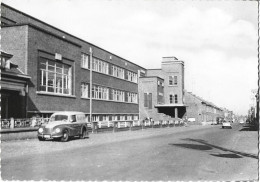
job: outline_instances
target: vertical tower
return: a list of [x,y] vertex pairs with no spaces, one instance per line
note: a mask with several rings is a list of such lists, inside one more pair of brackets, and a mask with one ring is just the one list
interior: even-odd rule
[[179,60],[175,57],[163,57],[161,67],[163,76],[165,83],[165,104],[183,104],[184,102],[184,62]]

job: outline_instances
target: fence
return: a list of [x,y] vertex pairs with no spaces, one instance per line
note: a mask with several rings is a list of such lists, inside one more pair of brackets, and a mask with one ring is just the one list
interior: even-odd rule
[[[90,123],[88,125],[89,129],[93,131],[93,132],[97,132],[105,130],[112,130],[113,132],[123,130],[129,130],[144,129],[149,128],[168,127],[183,126],[184,124],[183,120],[155,121],[145,120],[141,121],[137,120],[125,120],[123,121],[101,121]],[[43,124],[48,123],[49,119],[50,118],[20,118],[16,119],[12,118],[10,119],[1,119],[1,129],[5,129],[24,128],[32,128],[41,126]]]
[[21,118],[13,119],[15,118],[11,118],[9,119],[1,119],[1,129],[7,129],[20,128],[37,127],[38,127],[43,124],[48,122],[49,118]]
[[125,130],[133,130],[150,128],[167,127],[173,127],[180,126],[184,126],[184,122],[181,120],[173,120],[165,121],[167,120],[161,121],[155,121],[145,120],[141,121],[137,120],[131,121],[133,120],[127,120],[125,121],[105,121],[93,122],[93,125],[91,125],[92,131],[96,133],[98,132],[105,131],[110,131],[112,130],[113,132]]

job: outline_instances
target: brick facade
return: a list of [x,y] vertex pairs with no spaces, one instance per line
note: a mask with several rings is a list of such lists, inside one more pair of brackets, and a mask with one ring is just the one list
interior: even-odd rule
[[210,123],[215,123],[219,121],[219,118],[224,118],[224,112],[223,110],[212,103],[207,101],[196,95],[190,92],[185,92],[185,103],[187,106],[187,116],[188,120],[194,122],[199,123],[203,122]]
[[[56,111],[81,111],[90,115],[90,97],[84,98],[81,96],[83,83],[90,85],[90,68],[83,68],[81,65],[81,57],[83,53],[89,57],[87,58],[98,59],[100,62],[108,64],[109,72],[105,74],[97,71],[92,71],[92,84],[109,90],[109,99],[92,99],[92,115],[109,115],[111,120],[112,115],[139,116],[139,108],[138,99],[133,101],[128,101],[128,94],[138,94],[138,82],[133,80],[129,81],[127,73],[132,72],[137,78],[139,70],[145,70],[144,68],[101,48],[45,23],[2,3],[1,8],[2,15],[1,19],[2,33],[2,49],[13,55],[12,62],[16,63],[23,72],[31,77],[29,84],[27,107],[27,116],[30,117],[36,114],[43,115],[48,115]],[[40,75],[48,72],[41,73],[41,60],[51,61],[55,63],[55,69],[58,64],[69,66],[71,77],[65,82],[71,86],[71,94],[58,94],[42,92],[40,89],[40,84],[45,77]],[[112,100],[112,90],[119,90],[124,92],[125,101],[118,101]],[[119,78],[112,75],[112,65],[124,70],[125,78]],[[61,55],[61,60],[57,60],[55,57],[56,54]],[[53,81],[56,85],[59,81]],[[90,52],[90,47],[92,50],[93,55]],[[89,89],[89,95],[91,93]]]

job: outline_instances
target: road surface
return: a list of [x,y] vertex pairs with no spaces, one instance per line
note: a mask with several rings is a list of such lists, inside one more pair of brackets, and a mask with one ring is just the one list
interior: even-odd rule
[[1,174],[3,180],[75,180],[93,181],[97,180],[134,181],[175,181],[179,180],[186,181],[190,180],[194,181],[201,180],[253,180],[258,178],[257,167],[258,158],[257,153],[257,131],[244,131],[243,126],[238,124],[234,124],[233,129],[221,129],[219,125],[213,126],[198,126],[167,128],[151,129],[113,133],[95,134],[91,134],[89,139],[75,139],[65,143],[53,141],[40,142],[37,140],[11,141],[2,143],[1,162]]

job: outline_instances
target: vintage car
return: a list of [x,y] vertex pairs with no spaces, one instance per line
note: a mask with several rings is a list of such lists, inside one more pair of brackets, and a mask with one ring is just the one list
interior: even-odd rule
[[74,136],[78,136],[83,139],[88,136],[88,130],[86,118],[84,113],[80,112],[75,112],[69,111],[71,112],[67,112],[63,111],[65,112],[57,112],[51,115],[50,119],[48,123],[48,124],[40,126],[38,130],[38,134],[37,135],[39,140],[42,141],[52,139],[58,139],[64,142],[68,141],[70,137]]
[[222,128],[227,128],[232,129],[231,123],[228,121],[224,121],[222,124]]

